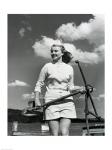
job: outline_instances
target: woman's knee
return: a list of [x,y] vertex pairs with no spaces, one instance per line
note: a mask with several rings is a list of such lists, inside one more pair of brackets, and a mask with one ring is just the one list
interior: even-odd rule
[[60,131],[62,136],[68,136],[69,134],[69,129],[67,128],[62,128],[61,131]]
[[59,130],[59,124],[58,120],[52,120],[48,122],[50,130],[50,134],[54,136],[58,136]]
[[71,120],[66,118],[62,118],[60,121],[60,129],[61,135],[67,135],[65,136],[69,135],[69,129],[71,124]]

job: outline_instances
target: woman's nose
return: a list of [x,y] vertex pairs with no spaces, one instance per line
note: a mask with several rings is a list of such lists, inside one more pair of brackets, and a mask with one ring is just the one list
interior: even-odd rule
[[55,52],[50,53],[53,54],[55,54]]

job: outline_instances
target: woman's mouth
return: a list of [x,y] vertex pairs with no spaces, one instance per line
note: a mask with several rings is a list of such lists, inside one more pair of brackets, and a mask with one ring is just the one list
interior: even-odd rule
[[58,56],[56,55],[52,55],[51,54],[52,58],[56,58]]

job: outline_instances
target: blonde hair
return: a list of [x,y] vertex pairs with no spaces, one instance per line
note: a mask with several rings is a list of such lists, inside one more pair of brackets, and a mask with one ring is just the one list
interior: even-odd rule
[[60,47],[63,54],[62,59],[63,62],[65,63],[69,63],[72,59],[73,57],[71,53],[67,51],[63,45],[53,44],[51,47],[51,51],[53,47]]

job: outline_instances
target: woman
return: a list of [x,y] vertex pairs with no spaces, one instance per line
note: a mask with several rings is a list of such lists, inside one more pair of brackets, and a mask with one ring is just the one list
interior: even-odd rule
[[[68,94],[70,94],[71,91],[74,90],[73,72],[73,68],[68,63],[71,61],[72,57],[71,53],[65,50],[64,46],[60,45],[52,45],[51,50],[51,52],[52,62],[45,64],[40,73],[35,89],[35,102],[37,106],[41,106],[41,103],[39,99],[39,94],[40,96],[42,86],[46,83],[46,87],[45,102],[48,102]],[[76,118],[76,113],[75,106],[73,101],[73,97],[69,97],[58,103],[51,105],[45,109],[45,119],[46,121],[47,119],[51,134],[52,135],[56,136],[61,135],[69,135],[69,130],[71,122],[71,119]]]

